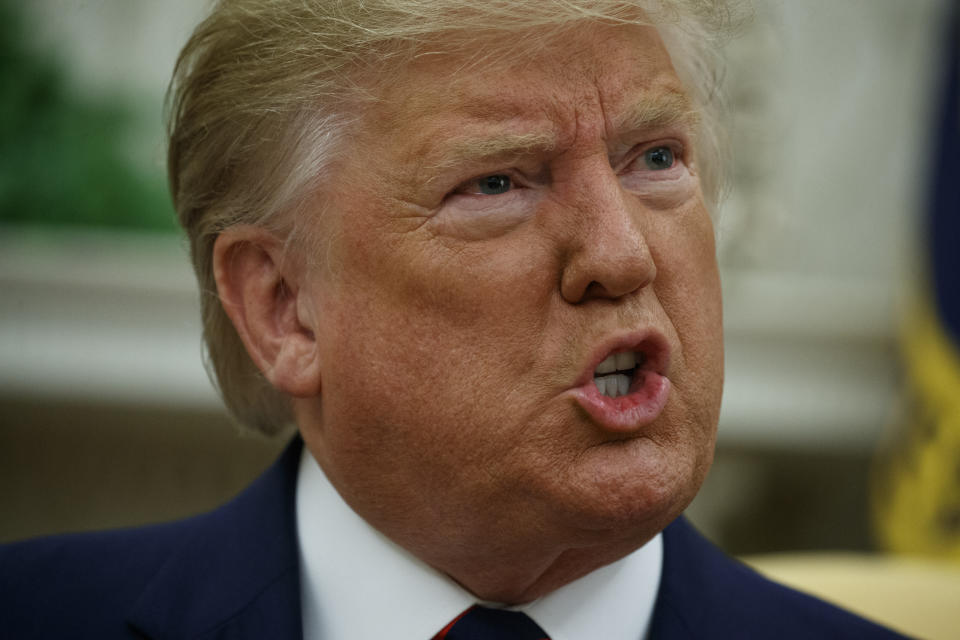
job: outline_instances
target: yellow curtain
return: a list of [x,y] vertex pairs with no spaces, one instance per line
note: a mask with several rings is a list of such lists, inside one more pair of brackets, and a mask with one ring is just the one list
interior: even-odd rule
[[904,325],[902,340],[905,376],[904,428],[899,440],[889,444],[878,467],[875,500],[876,529],[881,546],[890,551],[949,558],[960,562],[960,354],[941,324],[929,300],[915,304]]

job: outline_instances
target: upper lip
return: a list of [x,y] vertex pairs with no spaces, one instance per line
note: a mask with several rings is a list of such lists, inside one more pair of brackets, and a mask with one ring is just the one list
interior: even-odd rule
[[644,354],[643,362],[638,361],[638,368],[642,370],[653,371],[661,375],[667,376],[670,363],[670,347],[664,335],[655,329],[648,329],[612,336],[605,340],[592,351],[587,365],[582,372],[576,383],[578,387],[592,382],[595,370],[600,363],[610,355],[632,351]]

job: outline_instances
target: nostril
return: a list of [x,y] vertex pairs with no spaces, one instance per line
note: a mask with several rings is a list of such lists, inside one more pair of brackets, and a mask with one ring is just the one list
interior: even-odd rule
[[578,304],[594,300],[616,300],[651,285],[656,276],[656,268],[644,246],[644,260],[627,260],[608,257],[578,256],[571,265],[564,270],[561,279],[561,291],[565,299],[572,304]]
[[583,301],[597,298],[610,297],[604,285],[597,281],[591,281],[587,286],[582,296]]

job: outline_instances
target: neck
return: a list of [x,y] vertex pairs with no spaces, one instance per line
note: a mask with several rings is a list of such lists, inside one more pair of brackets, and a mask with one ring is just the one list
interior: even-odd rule
[[419,484],[391,478],[389,472],[380,467],[378,475],[366,473],[359,477],[354,467],[338,464],[327,455],[322,428],[312,429],[303,428],[310,417],[321,423],[317,416],[306,416],[304,403],[297,403],[298,419],[306,446],[344,502],[373,528],[432,568],[444,574],[481,600],[512,605],[530,602],[628,555],[645,544],[669,523],[654,517],[638,522],[632,518],[605,523],[604,527],[588,528],[567,513],[536,501],[490,499],[479,505],[474,497],[483,493],[468,485],[460,487],[445,499],[438,499],[426,487],[449,481],[449,475],[441,475]]
[[546,595],[602,567],[617,561],[643,545],[634,543],[624,543],[620,545],[596,547],[569,548],[538,564],[533,562],[495,558],[482,558],[474,555],[472,561],[448,568],[433,564],[480,600],[508,605],[518,605],[528,603]]

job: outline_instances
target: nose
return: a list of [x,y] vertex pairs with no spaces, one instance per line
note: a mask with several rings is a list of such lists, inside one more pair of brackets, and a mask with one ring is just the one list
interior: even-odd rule
[[578,181],[581,187],[570,189],[576,194],[569,206],[568,241],[561,279],[561,295],[570,304],[579,304],[598,299],[614,300],[626,296],[651,284],[656,278],[656,265],[641,227],[642,205],[629,193],[624,191],[612,170],[608,167]]

